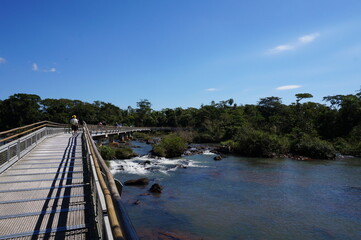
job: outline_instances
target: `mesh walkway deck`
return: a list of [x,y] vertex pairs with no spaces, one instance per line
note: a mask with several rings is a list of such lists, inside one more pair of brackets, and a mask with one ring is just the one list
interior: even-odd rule
[[90,188],[87,169],[84,164],[82,154],[82,145],[80,133],[73,136],[70,134],[63,134],[49,138],[45,140],[27,155],[2,174],[0,176],[0,239],[92,239],[93,231],[94,217],[91,212],[91,205]]

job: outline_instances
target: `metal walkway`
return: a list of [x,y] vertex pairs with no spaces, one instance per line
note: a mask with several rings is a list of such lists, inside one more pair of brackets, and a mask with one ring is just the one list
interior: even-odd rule
[[0,175],[0,239],[90,239],[94,232],[94,215],[92,210],[90,181],[86,161],[82,154],[83,148],[80,134],[74,135],[64,133],[44,140],[29,153]]

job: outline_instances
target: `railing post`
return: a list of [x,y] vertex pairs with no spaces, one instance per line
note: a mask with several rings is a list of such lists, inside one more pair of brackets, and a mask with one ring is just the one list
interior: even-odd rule
[[20,139],[18,139],[17,144],[17,151],[18,161],[20,158]]
[[10,146],[8,146],[7,151],[7,161],[11,160],[10,159]]

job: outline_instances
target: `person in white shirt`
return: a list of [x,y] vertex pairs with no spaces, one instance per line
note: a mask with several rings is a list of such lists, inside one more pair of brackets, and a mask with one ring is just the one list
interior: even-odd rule
[[73,133],[76,133],[78,129],[79,123],[78,118],[77,120],[76,115],[73,115],[71,120],[70,121],[71,126]]

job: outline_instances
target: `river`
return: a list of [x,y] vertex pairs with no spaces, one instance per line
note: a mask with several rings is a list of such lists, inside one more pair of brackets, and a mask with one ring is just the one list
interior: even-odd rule
[[[211,153],[202,154],[175,159],[150,159],[145,156],[127,160],[116,160],[111,162],[112,171],[116,178],[122,181],[144,177],[150,178],[150,184],[145,187],[124,186],[122,198],[130,217],[141,239],[205,239],[223,240],[254,239],[343,239],[361,239],[361,159],[353,158],[331,161],[324,160],[316,161],[298,161],[290,159],[270,159],[229,156],[220,161],[214,161]],[[153,183],[158,183],[164,187],[163,192],[158,195],[146,195],[147,191]],[[131,142],[139,147],[132,149],[139,154],[145,154],[150,150],[150,146],[139,142]],[[140,165],[148,160],[152,161],[151,165]],[[119,170],[121,165],[125,170]],[[137,200],[139,204],[134,204]]]

